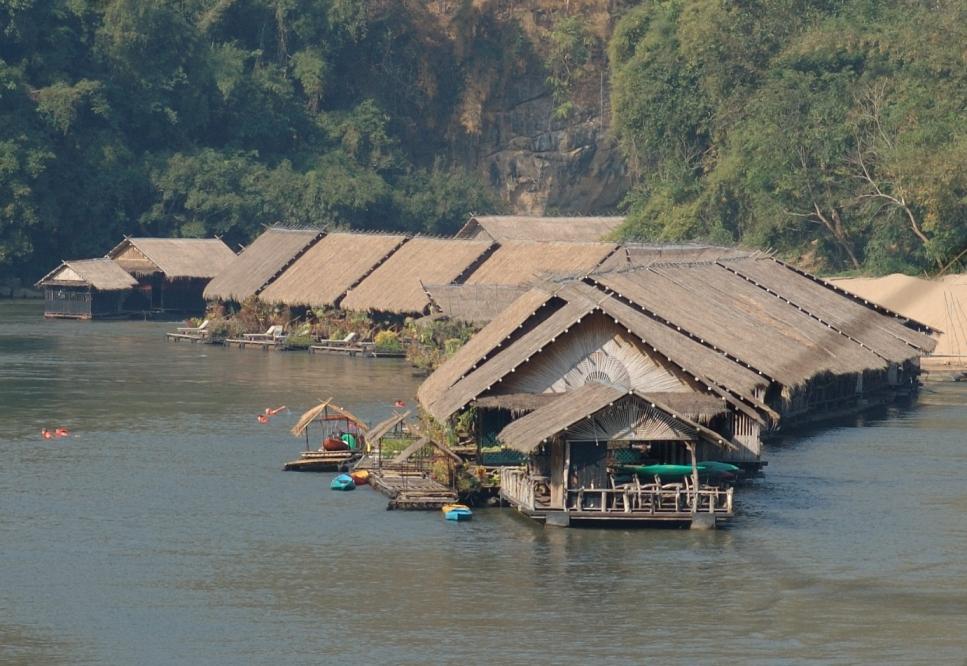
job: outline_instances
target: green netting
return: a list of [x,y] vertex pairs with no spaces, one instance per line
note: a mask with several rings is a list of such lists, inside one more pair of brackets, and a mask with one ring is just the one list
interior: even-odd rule
[[524,463],[527,459],[527,455],[511,449],[502,449],[498,451],[485,451],[481,452],[481,464],[488,466],[513,465],[519,465]]
[[624,448],[620,449],[613,449],[611,452],[614,462],[618,464],[636,464],[642,460],[642,453],[637,450],[629,448]]

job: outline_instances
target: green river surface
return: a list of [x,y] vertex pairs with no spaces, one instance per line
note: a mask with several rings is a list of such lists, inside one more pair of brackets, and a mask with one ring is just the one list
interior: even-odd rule
[[[792,436],[768,447],[766,474],[737,491],[738,517],[730,527],[712,532],[543,528],[504,509],[479,509],[470,523],[447,523],[438,512],[387,512],[385,497],[367,488],[344,494],[328,491],[329,474],[283,473],[280,466],[303,446],[287,432],[302,410],[330,396],[367,420],[385,417],[397,398],[412,404],[418,381],[403,362],[246,351],[163,341],[171,323],[43,321],[40,302],[0,302],[0,664],[343,664],[508,663],[548,664],[835,663],[965,663],[967,648],[967,384],[927,384],[914,407],[891,409],[865,420]],[[39,436],[42,427],[69,426],[75,436],[47,442]],[[258,412],[284,403],[293,410],[259,426]]]

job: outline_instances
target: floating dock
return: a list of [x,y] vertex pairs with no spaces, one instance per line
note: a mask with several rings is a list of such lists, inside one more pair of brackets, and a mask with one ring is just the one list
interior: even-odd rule
[[457,502],[458,496],[455,491],[421,473],[390,471],[383,470],[370,473],[369,484],[390,498],[387,506],[387,510],[440,510],[443,505]]

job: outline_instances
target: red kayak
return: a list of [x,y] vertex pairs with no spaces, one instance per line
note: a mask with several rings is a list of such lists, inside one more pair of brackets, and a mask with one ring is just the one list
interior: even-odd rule
[[341,451],[348,450],[349,448],[348,444],[342,440],[336,437],[327,437],[323,443],[323,449],[327,451]]

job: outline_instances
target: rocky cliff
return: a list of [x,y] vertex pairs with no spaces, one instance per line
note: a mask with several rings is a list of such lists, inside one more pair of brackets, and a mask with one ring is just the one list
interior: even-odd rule
[[[616,16],[624,3],[613,0],[525,0],[468,0],[453,2],[437,1],[426,3],[452,41],[464,80],[461,84],[457,108],[448,130],[451,158],[481,173],[515,214],[566,213],[602,213],[613,212],[629,187],[629,177],[623,157],[611,135],[608,71],[605,49]],[[582,57],[569,54],[569,37]],[[555,89],[552,79],[567,79]]]

